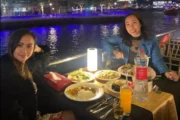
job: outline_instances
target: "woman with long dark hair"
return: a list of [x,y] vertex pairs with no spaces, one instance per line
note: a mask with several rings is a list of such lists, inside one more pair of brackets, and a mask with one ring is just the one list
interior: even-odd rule
[[[159,46],[158,45],[157,40],[153,35],[149,35],[148,32],[147,32],[143,22],[137,14],[130,14],[126,16],[121,27],[120,34],[120,35],[118,38],[117,36],[106,40],[103,40],[102,43],[103,49],[107,52],[108,56],[114,56],[119,60],[115,61],[117,62],[121,65],[128,63],[134,64],[134,59],[139,49],[144,49],[146,55],[150,57],[149,62],[150,67],[152,67],[151,71],[153,71],[153,69],[159,74],[163,74],[168,78],[171,80],[173,80],[177,81],[179,78],[179,77],[176,72],[172,71],[170,71],[164,62],[163,58],[160,52]],[[118,46],[119,48],[120,49],[115,49],[118,48],[113,46]]]
[[37,106],[38,106],[37,100],[37,96],[38,88],[35,82],[38,80],[33,80],[37,77],[34,77],[31,71],[32,70],[34,70],[28,66],[30,65],[26,63],[31,58],[34,53],[34,52],[39,53],[40,57],[41,56],[43,51],[40,47],[36,45],[36,38],[34,34],[30,31],[27,29],[19,29],[14,32],[10,37],[8,44],[8,53],[0,57],[1,65],[1,115],[1,119],[4,120],[58,120],[75,120],[75,119],[72,112],[68,111],[64,111],[52,114],[47,114],[43,116],[39,114]]

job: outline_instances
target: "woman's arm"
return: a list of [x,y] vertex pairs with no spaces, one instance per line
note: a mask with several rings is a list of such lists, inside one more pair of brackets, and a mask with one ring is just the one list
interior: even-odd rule
[[121,44],[122,38],[115,36],[117,37],[113,37],[111,38],[105,39],[101,41],[103,50],[105,50],[107,52],[108,56],[112,56],[115,55],[116,57],[116,53],[118,57],[118,54],[119,50],[118,52],[114,46],[118,45],[119,47],[120,42]]
[[48,65],[50,60],[48,59],[50,58],[49,53],[49,47],[45,45],[37,46],[37,44],[34,51],[34,55],[29,59],[27,63],[28,63],[28,67],[30,68],[31,72],[33,72],[37,70],[42,72],[43,73],[44,73],[46,68]]
[[161,74],[169,71],[168,67],[167,66],[165,63],[160,51],[157,40],[155,40],[155,37],[152,43],[151,56],[153,66],[158,73]]
[[178,81],[179,77],[176,72],[172,71],[170,71],[165,63],[160,51],[160,49],[158,45],[157,41],[154,41],[152,47],[153,45],[152,50],[152,62],[155,69],[159,71],[158,72],[161,74],[164,74],[167,78],[171,80]]

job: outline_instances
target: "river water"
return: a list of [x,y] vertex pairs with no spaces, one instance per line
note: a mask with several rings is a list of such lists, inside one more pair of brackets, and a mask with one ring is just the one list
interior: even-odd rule
[[[28,28],[31,30],[36,34],[37,38],[37,43],[40,44],[46,44],[50,47],[50,51],[52,59],[54,60],[59,59],[86,52],[87,48],[90,47],[94,47],[101,48],[101,43],[100,45],[101,40],[105,39],[114,35],[119,35],[119,31],[121,26],[121,23],[113,23],[109,24],[75,24],[47,26],[42,27]],[[156,34],[180,28],[180,15],[176,16],[167,16],[162,13],[164,12],[139,12],[139,13],[143,19],[144,22],[150,32]],[[0,31],[0,47],[1,55],[5,54],[7,50],[7,42],[9,35],[15,30],[2,30],[4,31]]]

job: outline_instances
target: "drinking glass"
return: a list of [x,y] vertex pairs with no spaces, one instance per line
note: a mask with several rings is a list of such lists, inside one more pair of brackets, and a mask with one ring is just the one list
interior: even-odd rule
[[121,106],[120,105],[120,100],[118,99],[114,99],[113,104],[114,118],[117,120],[122,120],[124,115],[123,112],[123,110]]
[[129,86],[127,83],[121,87],[120,90],[120,105],[122,108],[124,112],[125,117],[126,116],[130,116],[129,115],[131,111],[132,96],[132,88],[130,87]]
[[110,69],[111,62],[110,57],[110,55],[109,57],[105,51],[103,52],[102,53],[102,69]]
[[128,74],[131,70],[132,69],[129,69],[125,70],[126,82],[127,85],[128,83]]

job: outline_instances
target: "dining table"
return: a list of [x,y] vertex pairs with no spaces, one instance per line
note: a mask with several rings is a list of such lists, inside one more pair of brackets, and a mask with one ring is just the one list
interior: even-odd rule
[[[159,87],[160,93],[159,93],[152,91],[148,93],[148,100],[146,101],[139,101],[133,98],[131,108],[131,112],[129,116],[124,116],[123,120],[179,120],[178,117],[180,117],[180,81],[172,81],[162,76],[153,80],[153,85],[155,85]],[[111,106],[105,110],[96,114],[93,113],[87,108],[99,102],[102,102],[105,98],[109,98],[110,96],[110,102],[113,102],[113,99],[120,97],[117,95],[115,95],[109,91],[103,86],[106,84],[101,82],[96,79],[90,82],[96,84],[97,84],[104,88],[104,94],[101,98],[97,99],[98,100],[84,102],[80,101],[72,100],[66,97],[65,93],[64,95],[64,90],[60,91],[58,91],[58,101],[61,106],[68,109],[72,110],[75,114],[78,120],[101,120],[100,117],[106,113],[113,106]],[[112,110],[104,120],[115,120],[114,117],[113,112]],[[120,79],[124,79],[123,75]]]
[[[153,81],[153,86],[158,86],[160,92],[156,92],[152,91],[148,93],[148,100],[146,101],[139,101],[133,98],[132,96],[131,112],[129,116],[125,116],[124,115],[123,120],[180,120],[180,80],[178,81],[169,80],[169,79],[162,75],[157,75],[155,79]],[[93,105],[101,102],[105,99],[110,97],[110,103],[112,103],[115,98],[119,98],[119,94],[114,94],[110,91],[107,90],[105,86],[106,83],[102,82],[97,79],[93,79],[95,80],[89,82],[98,85],[102,87],[104,91],[104,95],[98,99],[91,101],[87,101],[85,102],[73,100],[68,98],[65,94],[65,89],[60,91],[54,91],[58,93],[57,99],[56,101],[58,105],[52,106],[57,108],[59,107],[71,110],[76,114],[77,120],[101,120],[100,117],[105,114],[108,110],[112,108],[112,106],[111,106],[97,114],[92,113],[88,108]],[[87,57],[83,55],[83,57],[64,64],[56,64],[54,68],[53,65],[50,70],[55,71],[67,77],[68,73],[69,73],[76,70],[82,67],[84,71],[87,71],[86,67],[87,63],[84,61],[87,61]],[[99,52],[98,55],[98,70],[104,70],[105,65],[104,64],[101,59],[101,52]],[[116,62],[111,64],[108,69],[116,71],[119,67],[119,66]],[[109,115],[104,119],[106,120],[115,120],[114,118],[113,111],[111,111]],[[126,77],[122,75],[121,75],[119,79],[126,79]],[[128,77],[128,81],[132,81],[132,77]],[[72,83],[75,84],[77,83]]]

